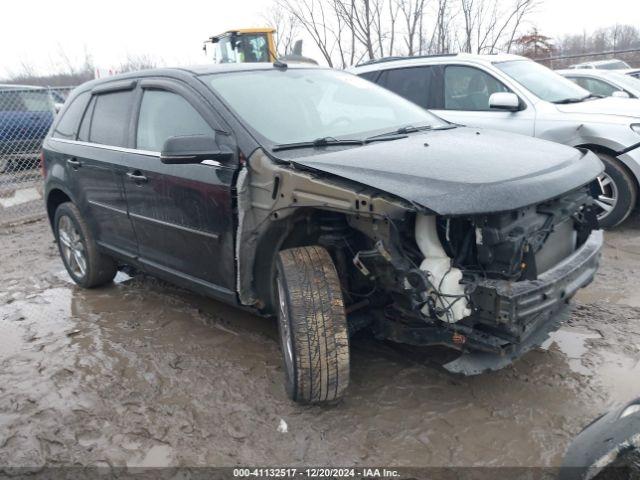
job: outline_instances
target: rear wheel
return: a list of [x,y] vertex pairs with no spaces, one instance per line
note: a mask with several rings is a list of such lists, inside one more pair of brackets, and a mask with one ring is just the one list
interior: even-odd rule
[[612,228],[619,224],[627,218],[632,211],[636,204],[637,198],[637,186],[632,176],[620,162],[610,155],[602,153],[596,153],[605,166],[605,171],[597,178],[597,195],[595,201],[598,211],[598,218],[600,225],[604,228]]
[[281,346],[284,359],[286,389],[290,398],[299,403],[320,403],[333,401],[341,397],[349,382],[349,344],[346,318],[338,273],[327,250],[318,246],[291,248],[279,253],[277,263],[277,275],[276,280],[278,307],[278,316]]
[[85,288],[97,287],[111,282],[117,273],[117,266],[114,260],[98,251],[94,238],[76,206],[70,202],[62,203],[57,209],[54,218],[54,232],[62,260],[68,273],[77,284]]

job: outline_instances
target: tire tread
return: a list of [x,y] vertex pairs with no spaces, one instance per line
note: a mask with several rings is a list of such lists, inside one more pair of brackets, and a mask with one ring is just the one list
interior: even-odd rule
[[288,302],[289,306],[296,373],[292,381],[296,382],[293,399],[302,403],[316,403],[329,402],[337,399],[344,393],[349,381],[349,344],[346,317],[339,278],[332,260],[326,249],[318,246],[290,248],[279,253],[280,270],[285,277],[289,292]]

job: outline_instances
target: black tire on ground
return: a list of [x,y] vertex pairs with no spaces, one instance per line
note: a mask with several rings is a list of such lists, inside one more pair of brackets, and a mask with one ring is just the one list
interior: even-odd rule
[[349,342],[346,317],[338,273],[327,250],[318,246],[290,248],[279,253],[277,261],[276,293],[281,346],[285,365],[286,389],[290,399],[300,403],[321,403],[334,401],[342,396],[349,383]]
[[614,183],[617,196],[617,200],[613,209],[607,214],[599,218],[599,223],[602,228],[613,228],[625,220],[633,210],[636,205],[637,199],[637,184],[629,171],[616,159],[610,155],[603,153],[597,152],[598,156],[605,165],[605,182],[608,176]]
[[[99,251],[91,232],[76,206],[70,202],[65,202],[56,209],[54,217],[54,231],[60,254],[66,269],[73,280],[80,286],[86,288],[92,288],[101,286],[111,282],[117,273],[117,265],[113,259]],[[66,254],[65,246],[70,243],[74,247],[71,251],[78,251],[84,258],[84,269],[80,268],[80,263],[72,253]]]

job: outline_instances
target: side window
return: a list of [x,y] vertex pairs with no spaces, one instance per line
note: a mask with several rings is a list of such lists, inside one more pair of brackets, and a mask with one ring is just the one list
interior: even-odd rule
[[53,137],[58,138],[71,139],[75,139],[81,119],[88,103],[90,98],[90,92],[84,92],[76,97],[65,111],[56,126]]
[[586,80],[586,84],[585,88],[592,93],[596,95],[601,95],[606,97],[611,96],[614,92],[619,90],[619,89],[603,81],[597,79],[589,78],[584,80]]
[[214,131],[194,108],[181,96],[171,92],[160,90],[145,90],[142,100],[138,122],[136,148],[143,150],[160,152],[166,139],[172,136],[189,135],[212,135]]
[[378,81],[380,85],[425,108],[433,108],[429,101],[429,94],[435,79],[435,68],[426,66],[424,67],[415,67],[389,70],[385,70],[381,75]]
[[588,89],[587,83],[587,79],[584,77],[565,77],[577,84],[581,87],[587,89]]
[[126,146],[126,134],[129,123],[129,115],[130,109],[133,99],[133,91],[119,91],[117,92],[101,94],[96,97],[90,126],[89,141],[100,144],[116,146]]
[[450,110],[481,111],[489,111],[489,98],[493,93],[510,91],[506,86],[489,74],[477,68],[464,66],[447,66],[445,70],[444,81],[444,97],[445,109]]

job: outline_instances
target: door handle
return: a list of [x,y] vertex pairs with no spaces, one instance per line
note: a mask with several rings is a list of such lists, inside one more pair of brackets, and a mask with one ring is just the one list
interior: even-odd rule
[[142,175],[140,171],[136,171],[132,172],[127,172],[126,174],[129,179],[134,182],[138,184],[142,183],[146,183],[148,180],[147,176]]
[[77,170],[82,165],[81,162],[74,157],[73,157],[66,159],[67,164],[73,168],[75,170]]

